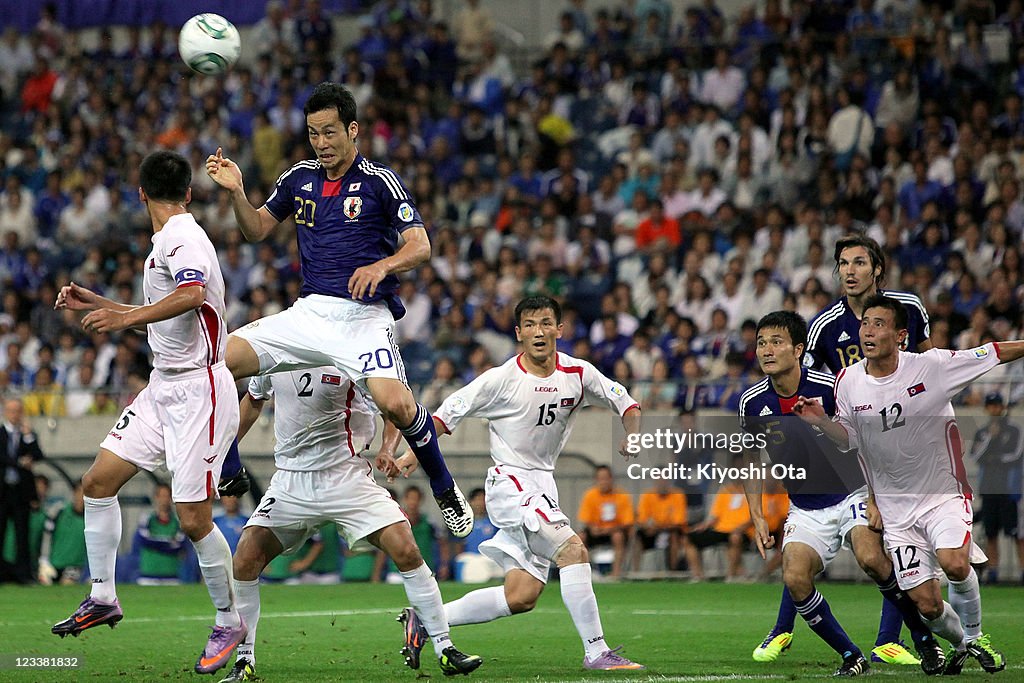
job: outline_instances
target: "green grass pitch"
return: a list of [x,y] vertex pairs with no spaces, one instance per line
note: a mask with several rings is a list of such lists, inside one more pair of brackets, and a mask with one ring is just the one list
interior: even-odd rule
[[[648,666],[647,672],[588,672],[581,668],[582,649],[555,582],[547,589],[534,612],[490,623],[453,629],[454,641],[464,651],[481,655],[485,664],[470,677],[475,680],[591,681],[604,680],[667,681],[822,680],[834,671],[839,660],[798,618],[793,649],[772,666],[753,663],[750,653],[773,623],[780,585],[649,583],[597,584],[596,589],[608,644],[625,646],[624,654]],[[8,666],[0,671],[0,681],[217,681],[221,676],[200,678],[191,671],[214,615],[202,585],[175,587],[118,587],[126,618],[114,631],[103,626],[62,640],[49,633],[51,624],[67,616],[85,595],[85,587],[25,588],[0,585],[0,656],[81,656],[85,665],[77,671],[14,671]],[[257,649],[259,674],[269,683],[332,681],[415,681],[417,674],[406,668],[400,655],[401,628],[393,619],[406,602],[402,586],[347,584],[332,586],[263,586]],[[1024,681],[1024,590],[1017,587],[983,588],[984,627],[1007,657],[1008,669],[998,677],[1006,681]],[[881,598],[871,585],[824,584],[820,587],[849,634],[867,652],[873,644]],[[918,668],[876,665],[873,676],[895,681],[926,678]],[[444,679],[426,648],[421,676]],[[446,600],[462,595],[473,587],[443,583]],[[971,680],[989,678],[970,660],[962,677]]]

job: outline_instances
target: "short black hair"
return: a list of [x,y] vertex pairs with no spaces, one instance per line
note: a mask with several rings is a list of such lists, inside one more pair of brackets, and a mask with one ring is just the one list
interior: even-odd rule
[[862,247],[867,251],[873,270],[876,266],[880,268],[879,275],[875,278],[876,286],[880,286],[884,280],[886,269],[885,257],[881,247],[874,239],[862,234],[857,234],[841,238],[836,243],[834,253],[834,260],[836,264],[836,269],[838,273],[838,266],[841,253],[847,248]]
[[606,470],[611,476],[612,472],[611,467],[607,465],[597,465],[594,469],[595,477],[599,471]]
[[188,161],[181,155],[175,152],[167,150],[161,150],[152,153],[145,157],[140,166],[140,186],[148,198],[153,200],[178,202],[185,200],[192,177],[191,167]]
[[789,334],[794,347],[802,343],[806,348],[808,326],[803,317],[793,311],[779,310],[765,315],[757,323],[756,332],[758,336],[763,328],[778,328],[786,330]]
[[347,127],[357,119],[357,109],[355,100],[351,92],[341,85],[333,82],[322,82],[316,86],[304,106],[304,115],[308,117],[312,113],[332,109],[336,109],[342,123]]
[[561,307],[558,302],[547,296],[539,295],[524,298],[515,307],[514,313],[517,326],[521,324],[523,314],[527,312],[538,311],[545,309],[550,309],[554,312],[556,323],[561,323],[562,315]]
[[468,500],[472,500],[478,495],[485,495],[485,490],[480,487],[472,489],[468,497]]
[[865,301],[864,310],[865,315],[869,308],[883,308],[892,311],[897,330],[903,330],[908,328],[908,315],[906,307],[899,300],[880,294],[874,294]]

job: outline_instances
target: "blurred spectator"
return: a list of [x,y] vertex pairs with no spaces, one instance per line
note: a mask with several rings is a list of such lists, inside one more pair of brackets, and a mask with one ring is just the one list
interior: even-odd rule
[[723,485],[714,495],[710,510],[704,520],[692,526],[684,541],[684,546],[692,580],[700,581],[705,578],[701,556],[701,552],[704,548],[727,544],[727,583],[743,579],[742,554],[747,544],[747,533],[752,526],[742,486],[734,481]]
[[179,575],[182,568],[183,547],[186,537],[175,514],[171,498],[171,486],[164,484],[156,484],[153,493],[153,511],[141,517],[132,545],[139,552],[139,576],[137,582],[141,585],[172,585],[180,583]]
[[969,456],[979,464],[978,490],[981,494],[982,508],[981,512],[987,544],[985,549],[989,559],[985,575],[985,583],[998,583],[1000,562],[999,537],[1005,534],[1016,542],[1022,583],[1024,580],[1024,536],[1020,535],[1018,512],[1021,494],[1024,490],[1022,460],[1024,453],[1024,440],[1019,427],[1011,423],[1007,416],[1006,402],[1001,394],[993,392],[984,398],[984,407],[989,419],[988,424],[979,428],[973,440]]
[[227,540],[233,554],[241,536],[244,527],[248,519],[248,515],[240,512],[240,500],[234,496],[221,496],[220,501],[222,512],[213,518],[213,522],[221,531]]
[[13,528],[15,540],[15,554],[13,562],[3,561],[0,581],[12,581],[20,583],[34,583],[34,573],[32,569],[29,536],[29,520],[34,504],[38,504],[36,487],[32,471],[35,463],[43,458],[37,437],[26,418],[22,400],[15,398],[6,398],[3,404],[3,419],[0,434],[0,465],[3,475],[0,499],[0,530],[5,530],[9,522]]
[[615,578],[620,578],[623,572],[628,534],[635,521],[633,504],[629,494],[615,488],[611,469],[606,466],[598,466],[594,472],[595,485],[584,493],[580,505],[578,516],[581,527],[581,538],[592,553],[597,545],[611,545],[615,554],[610,575]]
[[428,566],[436,573],[438,580],[443,581],[449,578],[450,545],[446,532],[440,532],[422,513],[421,508],[423,495],[421,489],[414,484],[406,488],[402,498],[402,507],[408,517],[418,548]]
[[651,490],[640,495],[636,521],[637,542],[634,546],[633,568],[639,570],[641,553],[645,550],[657,549],[666,553],[666,565],[669,570],[674,570],[678,567],[679,554],[685,534],[687,519],[687,503],[685,494],[671,486],[668,479],[658,479]]
[[460,59],[467,61],[472,61],[479,58],[482,54],[482,47],[485,42],[491,39],[495,28],[495,23],[489,10],[481,4],[480,0],[465,0],[464,6],[456,12],[452,23],[452,27],[457,47],[457,53]]
[[82,484],[80,480],[75,482],[71,500],[61,506],[47,518],[41,544],[39,563],[39,582],[44,585],[54,584],[69,585],[80,583],[86,574],[88,558],[86,553],[85,532],[85,511]]

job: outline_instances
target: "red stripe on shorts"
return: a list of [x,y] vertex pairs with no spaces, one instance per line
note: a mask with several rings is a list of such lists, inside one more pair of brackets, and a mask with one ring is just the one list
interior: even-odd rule
[[209,381],[210,379],[211,397],[211,403],[212,405],[209,422],[209,444],[214,446],[215,424],[216,400],[216,393],[215,382],[211,365],[207,366]]

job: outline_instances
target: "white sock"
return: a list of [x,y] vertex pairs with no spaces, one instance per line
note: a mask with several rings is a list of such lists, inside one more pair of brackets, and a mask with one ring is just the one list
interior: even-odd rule
[[219,528],[215,526],[206,537],[198,541],[193,541],[199,564],[208,592],[217,611],[216,622],[217,626],[235,627],[239,626],[239,616],[235,607],[232,586],[232,557],[229,545]]
[[972,642],[978,639],[981,635],[981,602],[979,582],[977,575],[973,567],[971,567],[968,577],[962,581],[949,580],[949,603],[959,616],[963,628],[965,641]]
[[256,631],[260,616],[260,602],[259,579],[250,581],[234,581],[235,604],[239,615],[247,626],[248,633],[244,640],[237,647],[236,661],[243,658],[255,665],[255,643]]
[[965,647],[964,640],[964,634],[960,619],[949,603],[943,601],[944,609],[943,614],[934,620],[928,619],[922,615],[921,618],[932,632],[951,643],[958,651],[962,651]]
[[436,654],[440,657],[444,649],[453,645],[449,636],[449,626],[439,588],[429,568],[425,563],[413,570],[401,572],[406,593],[410,604],[417,613],[432,641]]
[[449,625],[453,627],[468,624],[483,623],[511,615],[511,611],[506,600],[504,586],[496,586],[473,591],[456,600],[444,605]]
[[116,555],[122,532],[122,521],[118,498],[114,496],[105,498],[84,497],[85,527],[84,535],[86,543],[90,574],[92,579],[91,590],[91,597],[99,602],[112,603],[116,600],[115,573]]
[[593,591],[591,566],[587,563],[579,563],[560,568],[560,584],[563,601],[570,614],[584,645],[586,657],[592,661],[608,649],[604,639],[596,597]]

